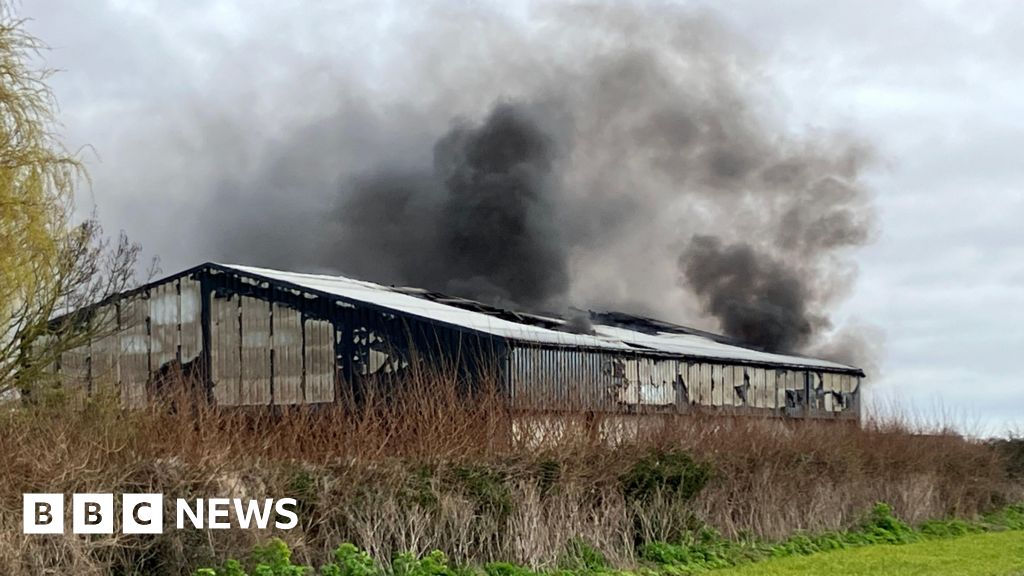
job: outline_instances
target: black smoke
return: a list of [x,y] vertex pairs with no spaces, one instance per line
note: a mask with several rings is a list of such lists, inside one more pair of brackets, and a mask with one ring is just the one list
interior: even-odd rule
[[127,152],[123,165],[144,165],[151,173],[123,174],[125,185],[181,186],[186,208],[165,206],[159,214],[187,214],[192,230],[174,229],[165,242],[141,239],[160,251],[168,268],[192,264],[198,258],[348,275],[384,283],[415,285],[500,304],[537,310],[615,309],[719,330],[768,350],[828,351],[834,309],[852,289],[857,274],[853,251],[871,239],[874,229],[873,197],[862,178],[871,149],[841,131],[801,128],[799,110],[787,115],[754,51],[707,12],[671,6],[628,2],[532,8],[526,18],[513,17],[479,4],[424,7],[402,33],[382,33],[380,55],[346,70],[327,50],[308,63],[294,51],[281,58],[261,51],[267,36],[257,34],[221,62],[208,65],[207,78],[232,78],[210,94],[197,85],[199,114],[167,106],[151,116],[172,126],[146,126],[145,145]]
[[700,298],[705,309],[720,321],[722,329],[728,334],[743,341],[766,349],[792,351],[804,348],[818,330],[829,325],[825,319],[814,317],[810,309],[810,288],[801,273],[746,243],[724,245],[720,239],[710,236],[694,236],[679,262],[686,282]]
[[335,248],[345,261],[349,247],[359,246],[368,258],[358,260],[360,271],[377,278],[383,269],[398,281],[503,305],[540,308],[564,297],[569,287],[567,246],[561,235],[552,170],[557,154],[555,141],[540,127],[536,112],[523,105],[499,103],[480,124],[460,123],[433,145],[433,169],[428,172],[405,174],[386,171],[344,185],[337,210],[342,240]]

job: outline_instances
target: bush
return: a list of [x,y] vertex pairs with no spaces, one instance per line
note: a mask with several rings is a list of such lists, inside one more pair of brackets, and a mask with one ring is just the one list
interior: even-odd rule
[[513,510],[514,502],[510,491],[506,483],[506,473],[492,467],[473,465],[457,466],[452,470],[451,477],[453,482],[458,490],[476,503],[477,514],[494,517],[503,522]]
[[706,486],[711,474],[710,465],[696,462],[688,453],[677,450],[668,451],[656,450],[641,458],[620,478],[624,495],[627,501],[649,501],[657,494],[680,499],[684,501],[690,501]]
[[375,563],[368,553],[349,543],[343,543],[334,551],[334,561],[322,567],[320,571],[321,576],[378,576],[379,572]]
[[922,524],[919,528],[921,534],[929,537],[940,538],[954,537],[984,531],[979,525],[956,519],[951,520],[942,520],[928,521]]
[[996,449],[1003,457],[1005,461],[1007,474],[1012,478],[1019,479],[1024,479],[1024,438],[1020,437],[1011,437],[1011,438],[993,441],[993,444]]
[[860,532],[869,544],[879,543],[900,544],[915,540],[917,536],[909,526],[894,516],[891,506],[885,503],[877,503],[860,527]]
[[[854,546],[878,544],[902,544],[916,541],[922,537],[946,538],[979,532],[1013,529],[1024,530],[1024,504],[1011,506],[979,521],[950,520],[925,522],[916,531],[895,516],[887,504],[877,503],[858,528],[848,532],[830,532],[818,535],[799,534],[775,544],[754,540],[728,540],[712,528],[706,526],[688,532],[683,540],[675,543],[649,542],[638,549],[643,564],[636,572],[645,576],[689,574],[754,562],[768,558],[811,554]],[[220,569],[203,568],[194,573],[199,576],[481,576],[479,569],[452,566],[444,552],[436,550],[419,558],[411,552],[398,554],[392,560],[390,572],[381,571],[368,553],[349,543],[342,544],[335,550],[333,562],[323,565],[318,572],[309,566],[292,565],[290,551],[284,542],[276,539],[264,546],[256,547],[252,555],[253,571],[248,574],[236,560],[227,560]],[[522,566],[505,562],[492,562],[483,566],[483,576],[582,576],[600,574],[630,576],[631,572],[621,572],[612,568],[603,554],[582,538],[572,538],[557,571],[539,573]]]
[[392,561],[393,576],[456,576],[456,572],[449,566],[447,557],[443,552],[436,550],[419,559],[413,554],[408,552],[400,554]]
[[484,571],[487,576],[535,576],[534,572],[524,567],[505,562],[493,562],[484,565]]

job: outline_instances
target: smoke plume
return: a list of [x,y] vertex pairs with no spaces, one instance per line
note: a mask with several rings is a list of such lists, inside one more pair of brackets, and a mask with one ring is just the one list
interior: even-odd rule
[[[181,120],[188,132],[203,135],[191,150],[163,143],[169,156],[185,154],[193,161],[187,183],[201,197],[191,248],[178,245],[169,251],[267,266],[341,273],[386,283],[412,284],[505,305],[560,312],[570,307],[618,309],[716,329],[768,350],[807,351],[822,347],[832,328],[830,311],[850,292],[857,272],[850,251],[870,240],[875,225],[872,197],[860,180],[871,151],[845,134],[793,130],[794,120],[778,111],[769,81],[749,48],[707,13],[680,8],[629,3],[532,9],[525,20],[480,8],[424,7],[412,29],[387,36],[399,56],[346,69],[328,59],[303,65],[293,58],[275,67],[272,55],[254,65],[245,49],[220,64],[231,79],[251,73],[260,91],[247,100],[227,89],[219,112]],[[258,53],[261,37],[241,47]],[[262,74],[263,65],[277,71],[274,77]]]
[[354,182],[341,196],[338,212],[342,242],[334,249],[344,254],[347,246],[362,245],[368,259],[359,261],[363,273],[376,277],[383,261],[394,276],[404,282],[422,285],[499,304],[541,308],[564,296],[569,288],[567,245],[561,237],[552,179],[552,165],[556,156],[555,145],[526,107],[501,103],[478,125],[460,123],[439,139],[433,147],[433,170],[425,173],[406,175],[388,171]]

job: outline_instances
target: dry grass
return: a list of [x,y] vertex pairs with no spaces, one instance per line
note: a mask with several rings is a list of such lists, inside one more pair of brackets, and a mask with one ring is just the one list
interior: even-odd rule
[[[382,559],[404,550],[445,549],[457,562],[516,561],[536,567],[554,566],[572,539],[582,537],[620,566],[634,562],[637,541],[675,539],[696,517],[733,536],[747,533],[774,539],[800,530],[836,529],[853,523],[876,501],[889,501],[899,515],[911,522],[952,515],[969,516],[1022,496],[1008,476],[1004,454],[988,445],[949,434],[916,434],[899,420],[871,421],[863,426],[744,418],[603,416],[591,414],[533,417],[509,414],[496,394],[481,392],[468,402],[452,378],[420,375],[370,399],[358,408],[335,406],[277,411],[197,408],[185,398],[143,411],[125,412],[97,399],[78,410],[48,407],[12,410],[0,416],[0,512],[0,572],[7,574],[107,574],[114,570],[180,574],[228,555],[243,555],[256,542],[277,534],[292,544],[299,559],[319,559],[341,541],[352,541]],[[21,535],[21,494],[27,492],[160,492],[171,497],[296,497],[300,502],[300,528],[289,532],[170,530],[160,536],[49,537]],[[619,477],[651,450],[683,450],[714,467],[709,485],[690,503],[659,497],[641,501],[626,501]]]

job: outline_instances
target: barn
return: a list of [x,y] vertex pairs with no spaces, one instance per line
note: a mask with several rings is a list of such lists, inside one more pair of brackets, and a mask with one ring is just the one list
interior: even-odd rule
[[661,321],[613,312],[589,312],[589,321],[518,312],[416,288],[386,286],[343,277],[280,271],[246,266],[206,263],[148,284],[96,305],[91,317],[110,325],[86,345],[62,354],[56,368],[67,387],[90,393],[113,390],[127,407],[142,406],[157,397],[169,374],[186,373],[202,387],[208,402],[218,406],[307,405],[358,401],[372,383],[401,381],[402,374],[424,363],[456,371],[469,384],[485,372],[497,382],[510,407],[526,411],[581,410],[596,412],[627,412],[757,414],[797,418],[859,419],[862,369],[808,357],[770,353],[746,347],[725,337]]

